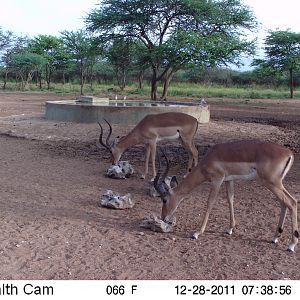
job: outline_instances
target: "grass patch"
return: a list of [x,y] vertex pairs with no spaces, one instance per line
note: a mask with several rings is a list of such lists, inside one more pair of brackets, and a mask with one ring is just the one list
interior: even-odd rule
[[[200,97],[208,98],[215,97],[219,98],[248,99],[259,99],[282,98],[290,98],[289,90],[282,87],[278,88],[269,88],[260,86],[246,87],[229,87],[213,85],[206,85],[186,84],[178,83],[175,85],[170,87],[169,96],[184,96],[202,98]],[[300,98],[300,93],[295,92],[295,98]]]
[[[168,97],[193,97],[198,99],[201,98],[221,98],[244,99],[286,99],[290,97],[289,91],[288,87],[279,87],[273,88],[261,86],[251,86],[247,87],[239,86],[233,86],[211,85],[187,83],[178,83],[172,82],[169,89]],[[120,88],[112,83],[95,84],[91,85],[87,83],[84,87],[84,94],[87,94],[99,96],[112,96],[117,95],[121,96],[128,95],[139,95],[150,98],[150,94],[151,88],[149,84],[145,84],[141,90],[134,84],[129,84],[122,92]],[[64,84],[58,83],[52,83],[49,90],[44,85],[41,90],[38,85],[31,83],[25,89],[25,91],[32,92],[52,92],[64,94],[74,94],[76,95],[80,93],[80,85],[77,83],[68,83]],[[7,82],[6,91],[20,91],[20,84],[12,82]],[[294,91],[294,99],[300,99],[300,91]],[[161,85],[158,89],[158,93],[162,94],[162,88]]]

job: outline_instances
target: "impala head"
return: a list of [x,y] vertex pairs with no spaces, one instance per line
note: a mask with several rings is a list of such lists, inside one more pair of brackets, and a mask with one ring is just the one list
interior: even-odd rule
[[[111,163],[114,164],[118,163],[122,153],[118,148],[117,146],[120,140],[120,137],[118,136],[112,141],[110,141],[110,139],[112,132],[112,127],[110,123],[105,119],[103,120],[108,124],[109,128],[109,132],[105,141],[104,143],[103,138],[103,129],[102,125],[98,122],[99,128],[100,126],[99,144],[106,148],[111,154]],[[97,145],[99,148],[98,142]]]
[[166,168],[162,175],[161,166],[161,162],[159,154],[157,158],[158,162],[158,170],[156,176],[154,180],[154,186],[156,190],[159,194],[162,201],[163,206],[162,207],[162,212],[161,219],[167,222],[173,217],[178,205],[177,197],[174,191],[174,189],[178,184],[177,180],[175,176],[172,177],[170,184],[170,186],[167,185],[165,180],[169,170],[169,162],[164,151],[161,150],[161,151],[166,162]]

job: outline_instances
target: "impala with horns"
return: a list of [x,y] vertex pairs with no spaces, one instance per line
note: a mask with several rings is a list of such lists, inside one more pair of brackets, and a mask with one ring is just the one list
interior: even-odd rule
[[[171,220],[176,210],[183,198],[187,196],[192,190],[204,182],[210,182],[211,187],[207,202],[207,206],[200,230],[192,235],[194,240],[205,231],[209,216],[215,202],[222,183],[225,182],[230,214],[230,227],[227,233],[231,235],[235,227],[235,223],[233,203],[234,195],[234,186],[233,184],[235,180],[248,180],[257,178],[276,196],[280,203],[281,211],[279,221],[273,241],[276,244],[282,232],[288,208],[291,215],[292,227],[292,240],[288,247],[288,251],[293,251],[298,242],[299,234],[297,220],[297,201],[284,187],[282,181],[292,166],[294,159],[293,153],[288,149],[280,145],[269,142],[263,142],[255,140],[240,141],[218,144],[211,148],[187,177],[173,189],[166,186],[162,181],[169,171],[169,164],[166,156],[163,152],[164,157],[167,162],[166,169],[161,176],[161,172],[160,163],[158,170],[154,183],[155,188],[159,193],[163,203],[162,210],[162,219],[167,222]],[[157,161],[161,162],[159,156]]]
[[103,127],[99,122],[100,130],[98,147],[99,147],[99,143],[107,149],[111,152],[112,163],[117,164],[121,156],[126,149],[134,145],[143,144],[146,146],[145,168],[142,178],[146,177],[148,173],[148,167],[150,155],[152,161],[153,179],[156,175],[155,159],[156,153],[156,146],[158,141],[179,139],[184,147],[189,152],[188,172],[190,172],[193,165],[196,166],[198,162],[198,152],[193,140],[198,128],[198,123],[197,119],[187,114],[178,112],[166,112],[168,113],[150,114],[143,118],[126,136],[118,137],[112,142],[109,141],[112,133],[112,126],[106,119],[105,121],[109,127],[109,132],[105,141],[103,141]]

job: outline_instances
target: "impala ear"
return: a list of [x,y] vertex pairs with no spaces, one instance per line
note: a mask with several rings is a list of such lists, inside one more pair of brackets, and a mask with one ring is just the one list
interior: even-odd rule
[[172,189],[178,186],[177,176],[176,178],[176,176],[172,176],[170,183],[170,186]]
[[113,141],[111,145],[112,148],[114,148],[119,142],[121,138],[119,137],[121,136],[117,136]]

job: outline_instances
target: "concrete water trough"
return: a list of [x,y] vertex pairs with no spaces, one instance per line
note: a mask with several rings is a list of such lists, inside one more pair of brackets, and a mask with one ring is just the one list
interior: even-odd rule
[[46,120],[68,121],[82,123],[89,123],[102,122],[104,118],[113,124],[136,124],[148,114],[156,114],[166,112],[180,112],[188,114],[195,117],[200,123],[204,123],[209,122],[210,116],[209,105],[200,105],[199,103],[185,102],[162,102],[138,101],[120,100],[116,101],[103,98],[83,97],[76,100],[52,101],[46,101]]

